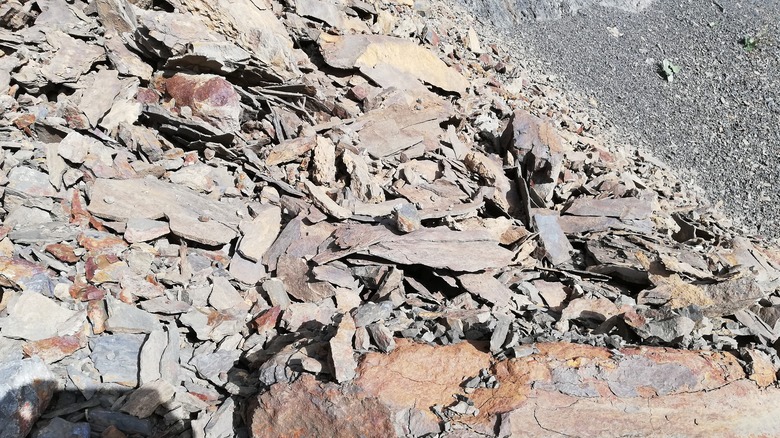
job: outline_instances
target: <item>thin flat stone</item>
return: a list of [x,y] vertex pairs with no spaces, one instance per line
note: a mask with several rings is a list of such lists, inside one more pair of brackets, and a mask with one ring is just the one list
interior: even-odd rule
[[208,303],[213,307],[219,311],[233,310],[239,312],[249,310],[250,306],[241,295],[230,283],[225,277],[214,277],[212,280],[212,291],[208,299]]
[[150,241],[159,238],[171,232],[167,222],[154,220],[145,218],[132,218],[127,221],[124,236],[129,243],[144,242]]
[[483,273],[481,274],[465,274],[458,277],[461,284],[465,289],[474,295],[491,303],[497,307],[504,307],[508,305],[514,293],[514,292],[489,273]]
[[130,387],[136,387],[138,383],[138,367],[140,351],[146,336],[142,334],[117,334],[95,337],[90,340],[91,358],[104,383],[116,383]]
[[120,410],[141,419],[151,416],[158,407],[168,402],[173,396],[176,390],[174,386],[163,380],[156,380],[143,384],[129,395],[125,403]]
[[70,333],[58,333],[67,327],[69,320],[80,313],[62,307],[53,300],[35,292],[23,292],[11,309],[9,309],[9,315],[2,323],[1,335],[11,338],[17,338],[35,341],[53,337],[59,334],[68,334]]
[[567,262],[571,260],[571,254],[574,250],[558,222],[558,218],[557,214],[533,214],[533,220],[539,234],[539,238],[551,263],[556,266]]
[[161,329],[150,332],[142,347],[139,362],[139,382],[142,386],[147,383],[155,381],[161,377],[160,370],[160,360],[167,344],[167,334]]
[[336,335],[330,339],[328,343],[330,350],[329,360],[332,367],[335,380],[339,383],[351,380],[356,376],[357,362],[354,357],[354,352],[352,346],[352,341],[356,331],[355,322],[349,314],[344,314],[341,321],[338,325]]
[[107,294],[106,301],[109,318],[106,322],[106,330],[115,333],[149,333],[160,328],[160,323],[158,319],[151,314],[132,305],[126,304]]
[[255,218],[250,221],[241,221],[239,227],[243,236],[239,244],[238,251],[245,257],[253,261],[260,261],[279,235],[281,228],[281,210],[279,207],[270,205],[262,207]]
[[28,167],[18,166],[10,169],[8,176],[8,184],[6,188],[32,197],[41,196],[52,197],[57,195],[57,192],[49,181],[49,177],[44,173]]
[[652,202],[634,197],[626,197],[628,198],[606,199],[599,199],[581,198],[574,200],[570,206],[565,210],[565,214],[580,216],[600,216],[613,217],[625,220],[638,220],[649,219],[653,213]]

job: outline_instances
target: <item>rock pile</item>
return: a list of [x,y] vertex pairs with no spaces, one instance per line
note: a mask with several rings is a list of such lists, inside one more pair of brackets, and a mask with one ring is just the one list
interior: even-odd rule
[[[447,5],[423,2],[195,0],[104,0],[64,2],[10,1],[0,7],[0,150],[2,201],[0,238],[0,437],[267,436],[509,435],[536,423],[538,436],[582,426],[577,418],[605,418],[588,435],[630,433],[633,427],[615,419],[627,411],[659,413],[704,397],[730,414],[702,416],[681,414],[663,430],[678,435],[694,416],[705,432],[778,433],[769,419],[751,429],[725,422],[748,407],[778,401],[774,385],[778,366],[780,256],[768,243],[740,235],[723,217],[685,193],[685,187],[648,155],[608,148],[599,141],[598,123],[575,109],[548,84],[525,76],[501,47],[483,38]],[[551,419],[560,410],[571,422]],[[636,430],[658,427],[653,420]]]

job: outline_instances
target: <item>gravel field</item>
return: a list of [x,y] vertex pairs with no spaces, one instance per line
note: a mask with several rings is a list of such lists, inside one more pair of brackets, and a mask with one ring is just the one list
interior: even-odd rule
[[[504,4],[481,1],[469,3],[468,8],[542,63],[548,74],[560,76],[561,88],[591,102],[612,126],[616,141],[647,149],[680,172],[683,179],[702,188],[713,203],[721,202],[737,223],[751,231],[775,238],[780,237],[780,159],[778,155],[780,110],[780,48],[780,1],[685,1],[657,0],[644,10],[634,13],[612,8],[580,9],[557,20],[535,20],[524,13],[544,2],[518,2],[516,8],[528,9],[507,11]],[[661,64],[664,59],[681,68],[670,83],[663,76]],[[513,26],[510,16],[520,17]]]

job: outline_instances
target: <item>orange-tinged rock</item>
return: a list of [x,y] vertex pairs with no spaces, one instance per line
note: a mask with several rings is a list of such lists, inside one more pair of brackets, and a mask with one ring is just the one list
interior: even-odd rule
[[74,263],[80,259],[75,253],[73,248],[68,245],[59,243],[57,244],[50,244],[45,247],[45,250],[56,258],[61,261],[70,263]]
[[39,356],[45,363],[52,363],[60,360],[70,355],[83,346],[81,340],[75,336],[59,336],[26,343],[23,347],[23,351],[26,357]]
[[390,418],[391,412],[375,398],[369,396],[353,386],[343,388],[336,384],[319,382],[311,375],[304,375],[292,384],[277,384],[271,387],[269,391],[253,400],[249,408],[249,424],[253,438],[345,437],[387,437],[396,436]]
[[[265,436],[276,427],[286,427],[284,436],[321,436],[335,431],[322,429],[325,422],[334,420],[322,414],[323,406],[329,406],[328,412],[342,412],[368,400],[373,404],[371,420],[393,422],[396,436],[439,432],[441,420],[432,412],[435,406],[458,423],[473,436],[482,435],[547,437],[552,435],[587,437],[616,436],[779,436],[780,423],[775,412],[780,399],[780,388],[762,388],[749,379],[768,385],[774,381],[771,366],[756,353],[750,379],[732,353],[724,352],[679,350],[657,347],[627,348],[617,351],[599,347],[562,343],[547,343],[528,346],[533,353],[520,358],[496,361],[478,346],[467,343],[445,346],[431,346],[400,339],[396,350],[389,354],[369,353],[362,358],[356,379],[338,386],[332,383],[317,383],[308,374],[292,384],[277,384],[260,396],[250,409],[255,437]],[[493,388],[477,388],[467,393],[461,385],[487,367],[500,384]],[[468,398],[478,410],[474,415],[458,415],[446,408],[457,404],[456,394],[459,399]],[[338,422],[339,431],[363,425],[350,419]],[[353,433],[338,433],[333,436],[359,436]],[[344,397],[348,394],[355,401],[345,404]],[[294,416],[296,412],[306,412],[303,419]]]

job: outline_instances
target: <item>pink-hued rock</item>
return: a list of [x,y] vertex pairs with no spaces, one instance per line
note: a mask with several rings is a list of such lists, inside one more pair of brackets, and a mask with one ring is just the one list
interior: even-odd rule
[[177,108],[188,107],[192,110],[192,114],[202,119],[225,132],[234,132],[240,130],[240,120],[241,114],[240,97],[231,84],[226,80],[219,76],[207,74],[193,75],[178,73],[165,80],[165,87],[168,95],[175,99]]

